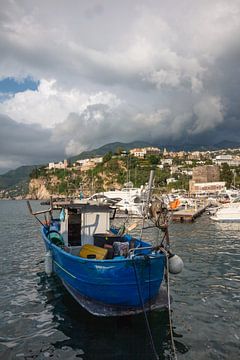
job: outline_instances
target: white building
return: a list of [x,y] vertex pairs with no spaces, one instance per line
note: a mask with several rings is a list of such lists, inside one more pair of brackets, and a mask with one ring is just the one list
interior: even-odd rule
[[163,164],[161,165],[170,165],[171,166],[173,162],[173,159],[169,158],[167,159],[162,159],[161,163]]
[[195,181],[191,180],[189,182],[189,190],[190,194],[194,195],[207,194],[217,194],[226,189],[225,184],[225,182],[210,182],[196,183]]
[[175,183],[177,180],[174,178],[168,178],[167,180],[166,178],[167,185],[171,183]]
[[145,157],[146,153],[146,149],[142,148],[135,148],[130,150],[130,154],[134,156],[134,157],[143,158]]
[[81,166],[84,166],[90,163],[99,164],[97,163],[102,163],[103,161],[103,157],[97,157],[93,158],[89,159],[90,158],[78,160],[77,159],[76,163]]
[[89,162],[89,159],[82,159],[80,160],[76,160],[76,163],[80,165],[83,165]]
[[103,157],[95,157],[97,158],[85,159],[78,160],[72,165],[76,168],[77,168],[82,171],[86,171],[92,169],[98,164],[103,162]]
[[97,157],[90,159],[91,161],[96,163],[96,164],[104,162],[103,161],[103,157]]
[[147,147],[143,148],[135,148],[130,150],[130,154],[134,156],[134,157],[143,158],[147,155],[159,155],[161,151],[159,148],[155,147]]
[[239,166],[240,164],[240,158],[236,156],[237,157],[233,157],[232,155],[221,154],[223,155],[218,155],[214,160],[213,158],[213,162],[218,165],[222,165],[222,164],[226,163],[230,166]]
[[176,166],[172,166],[171,165],[170,170],[171,175],[175,173],[179,173],[180,172],[179,167],[175,165]]
[[50,164],[49,162],[48,168],[51,169],[66,169],[68,166],[68,160],[65,159],[63,162],[61,161],[57,163],[51,162]]
[[189,176],[192,176],[193,172],[192,169],[183,169],[182,168],[181,173]]

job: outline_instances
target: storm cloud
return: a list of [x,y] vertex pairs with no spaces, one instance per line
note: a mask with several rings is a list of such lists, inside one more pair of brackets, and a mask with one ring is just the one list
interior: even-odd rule
[[[226,140],[239,141],[240,131],[240,98],[240,44],[240,4],[239,0],[219,0],[195,2],[188,0],[181,2],[174,0],[164,2],[155,0],[145,1],[73,1],[30,2],[26,0],[18,1],[3,1],[0,10],[0,78],[12,77],[19,80],[30,77],[40,82],[38,88],[9,96],[0,103],[0,112],[5,123],[9,121],[9,128],[18,129],[18,142],[32,145],[15,153],[15,143],[4,155],[4,161],[16,159],[20,162],[57,158],[76,154],[85,149],[89,149],[114,141],[146,140],[160,145],[187,142],[208,144]],[[14,137],[10,135],[8,141],[12,144]]]
[[43,128],[37,124],[30,125],[19,123],[6,116],[0,114],[0,168],[2,171],[17,167],[21,165],[44,164],[49,161],[49,154],[51,154],[52,159],[58,160],[64,156],[64,146],[60,141],[50,142],[51,135],[51,131]]

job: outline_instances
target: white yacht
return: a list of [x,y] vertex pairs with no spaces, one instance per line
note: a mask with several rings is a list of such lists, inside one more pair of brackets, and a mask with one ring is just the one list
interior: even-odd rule
[[214,215],[210,217],[213,220],[219,222],[240,222],[240,196],[236,198],[231,202],[223,205],[218,208]]
[[125,187],[120,190],[104,191],[106,192],[96,193],[89,197],[88,200],[92,200],[101,203],[105,203],[114,205],[118,211],[116,217],[120,213],[128,214],[132,216],[142,217],[142,213],[145,203],[146,189],[142,186],[139,188],[134,188],[132,183],[127,183]]
[[145,206],[145,200],[141,197],[137,195],[136,195],[123,199],[115,204],[116,208],[120,211],[135,217],[142,217]]

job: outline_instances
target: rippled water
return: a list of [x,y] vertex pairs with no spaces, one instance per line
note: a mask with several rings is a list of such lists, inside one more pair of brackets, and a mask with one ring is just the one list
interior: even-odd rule
[[[44,249],[39,233],[39,226],[29,214],[24,201],[0,201],[0,274],[0,359],[97,359],[154,359],[142,315],[117,319],[97,318],[89,314],[78,305],[64,289],[56,277],[46,278],[43,261]],[[173,297],[173,315],[174,333],[178,359],[227,359],[236,360],[240,357],[240,224],[221,225],[211,222],[206,213],[193,224],[175,224],[170,227],[172,250],[183,258],[185,266],[181,275],[171,276],[171,293]],[[169,336],[168,312],[152,312],[149,318],[156,348],[161,359],[171,359],[171,344]],[[156,232],[151,230],[146,236],[156,238]],[[35,208],[40,204],[35,203]]]

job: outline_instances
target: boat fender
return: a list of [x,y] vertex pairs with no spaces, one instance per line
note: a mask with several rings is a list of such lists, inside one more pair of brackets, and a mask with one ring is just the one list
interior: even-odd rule
[[171,254],[169,257],[169,272],[173,274],[179,274],[183,269],[184,265],[183,261],[179,256],[175,254]]
[[45,271],[48,276],[50,276],[52,274],[53,268],[52,255],[51,251],[47,251],[45,255],[45,262],[44,260],[45,266]]

